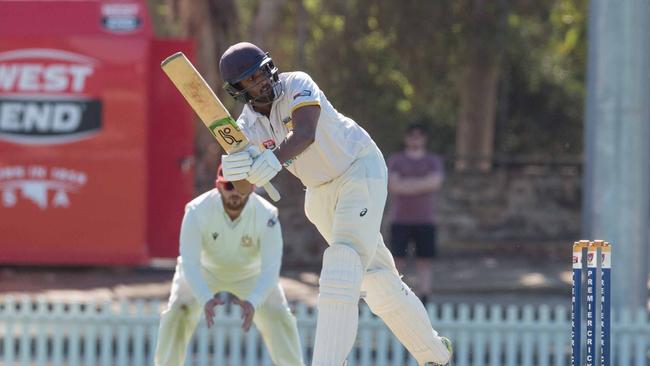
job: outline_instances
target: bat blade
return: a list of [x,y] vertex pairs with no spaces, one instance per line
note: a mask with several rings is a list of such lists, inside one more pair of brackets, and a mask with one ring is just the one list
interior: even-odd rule
[[[220,145],[228,154],[241,151],[247,148],[250,143],[237,125],[235,121],[211,88],[185,55],[180,51],[164,59],[161,64],[162,69],[186,100]],[[274,201],[281,199],[279,193],[270,183],[263,187]]]
[[249,143],[230,114],[197,70],[181,51],[168,57],[162,62],[161,67],[201,120],[211,132],[214,137],[227,153],[237,152],[246,148]]

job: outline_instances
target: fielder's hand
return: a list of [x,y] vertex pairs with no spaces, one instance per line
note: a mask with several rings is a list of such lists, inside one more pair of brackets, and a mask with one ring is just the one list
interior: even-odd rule
[[249,151],[245,150],[243,151],[226,155],[222,155],[222,160],[221,160],[223,175],[227,181],[237,181],[247,179],[253,163],[253,160]]
[[232,303],[234,303],[240,306],[242,313],[241,317],[243,320],[242,328],[244,332],[248,332],[251,326],[255,311],[254,306],[250,302],[245,300],[241,300],[233,295]]
[[266,148],[261,154],[256,157],[249,172],[247,180],[253,184],[260,187],[266,185],[283,167],[273,152]]
[[204,306],[204,313],[206,318],[206,322],[209,329],[214,323],[214,318],[215,314],[214,309],[216,306],[221,305],[225,303],[219,296],[218,298],[218,294],[215,294],[215,296],[207,302]]

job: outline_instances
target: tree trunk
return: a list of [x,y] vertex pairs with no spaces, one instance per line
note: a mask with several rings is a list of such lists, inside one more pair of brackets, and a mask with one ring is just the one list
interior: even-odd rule
[[273,27],[277,22],[280,11],[286,0],[259,0],[256,9],[253,22],[251,28],[254,43],[261,48],[265,50],[273,45],[269,44],[270,33]]
[[298,69],[302,69],[306,66],[305,59],[305,47],[307,39],[308,25],[309,20],[307,12],[302,1],[298,1],[297,7],[297,12],[298,14],[296,36],[297,41],[296,52],[296,65]]
[[496,114],[497,93],[499,74],[500,69],[497,55],[479,51],[469,57],[463,71],[460,82],[460,103],[456,139],[456,171],[470,170],[489,171],[491,167],[494,147],[494,133]]
[[494,137],[501,48],[498,35],[505,19],[502,7],[486,0],[474,0],[468,2],[469,17],[468,22],[469,30],[465,39],[464,62],[459,85],[460,95],[459,117],[456,136],[456,162],[455,166],[457,171],[487,171],[491,169],[494,147]]

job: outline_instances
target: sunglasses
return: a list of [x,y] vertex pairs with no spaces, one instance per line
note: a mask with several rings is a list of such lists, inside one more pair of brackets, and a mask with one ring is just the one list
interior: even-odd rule
[[225,191],[231,191],[235,189],[235,188],[232,182],[222,182],[221,185]]

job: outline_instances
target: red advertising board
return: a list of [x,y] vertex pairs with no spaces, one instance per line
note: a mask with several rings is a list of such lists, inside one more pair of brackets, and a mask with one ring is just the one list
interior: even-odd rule
[[187,41],[156,40],[152,43],[150,72],[151,80],[150,95],[152,102],[150,106],[149,153],[149,175],[148,195],[149,199],[148,232],[149,254],[153,257],[178,257],[179,247],[178,239],[180,232],[180,226],[184,213],[184,207],[191,197],[193,191],[194,113],[175,87],[164,73],[160,67],[161,60],[176,52],[181,51],[188,55],[193,55],[193,49]]
[[[155,133],[151,133],[151,66],[152,36],[144,2],[134,1],[0,1],[0,263],[101,264],[125,264],[144,263],[150,256],[147,222],[166,217],[168,213],[149,210],[149,189],[156,180],[149,168],[151,144],[157,141]],[[190,198],[186,182],[178,177],[178,190],[170,189],[178,202]],[[182,140],[179,155],[186,154],[192,138],[190,130],[176,137]],[[170,235],[157,240],[175,242],[177,238]],[[183,212],[181,204],[167,210]]]

